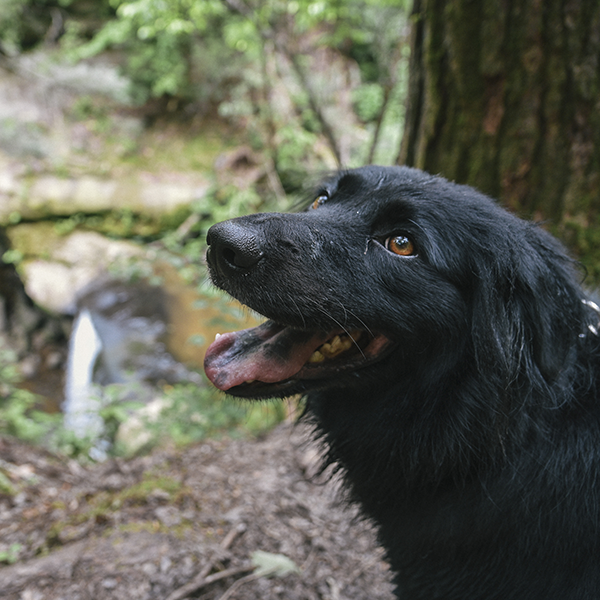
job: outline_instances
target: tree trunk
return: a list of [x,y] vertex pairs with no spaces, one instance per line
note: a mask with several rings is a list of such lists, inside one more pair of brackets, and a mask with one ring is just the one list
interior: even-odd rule
[[549,220],[577,252],[588,257],[588,266],[600,276],[600,2],[596,0],[520,0],[514,3],[503,0],[414,0],[412,50],[406,123],[399,161],[471,185],[503,201],[505,205],[521,214]]

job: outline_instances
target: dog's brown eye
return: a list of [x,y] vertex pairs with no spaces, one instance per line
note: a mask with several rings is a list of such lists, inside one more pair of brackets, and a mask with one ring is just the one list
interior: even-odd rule
[[311,205],[313,209],[317,208],[328,200],[328,196],[325,194],[320,194],[314,201]]
[[403,256],[410,256],[415,254],[415,250],[413,242],[407,237],[403,235],[399,235],[392,237],[388,238],[385,242],[385,247],[390,251],[398,255]]

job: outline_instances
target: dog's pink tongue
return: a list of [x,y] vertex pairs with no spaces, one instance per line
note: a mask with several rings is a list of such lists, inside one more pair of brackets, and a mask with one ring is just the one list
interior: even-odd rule
[[306,363],[316,348],[327,339],[327,334],[303,331],[279,325],[270,320],[257,327],[221,335],[208,348],[204,362],[205,372],[212,383],[218,388],[224,391],[243,383],[257,380],[266,383],[278,382],[294,376]]

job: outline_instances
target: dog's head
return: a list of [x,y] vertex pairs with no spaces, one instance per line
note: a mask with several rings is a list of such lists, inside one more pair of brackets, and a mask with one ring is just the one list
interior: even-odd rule
[[388,376],[404,382],[426,372],[431,386],[443,378],[468,369],[484,370],[490,382],[509,393],[511,386],[536,385],[550,385],[560,378],[573,352],[597,317],[586,306],[572,264],[557,241],[537,226],[518,219],[475,190],[407,167],[369,167],[341,172],[320,184],[305,212],[289,214],[271,213],[250,215],[217,224],[208,231],[208,263],[213,283],[270,320],[258,328],[220,336],[208,351],[205,364],[207,374],[216,386],[236,396],[269,397],[332,387],[368,387]]

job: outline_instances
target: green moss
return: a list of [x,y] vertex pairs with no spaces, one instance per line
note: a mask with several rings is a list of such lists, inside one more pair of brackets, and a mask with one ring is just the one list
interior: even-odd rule
[[47,543],[49,547],[60,543],[61,533],[69,529],[90,521],[100,523],[109,521],[112,514],[119,510],[135,505],[142,505],[148,503],[159,490],[167,503],[178,503],[188,492],[181,482],[170,477],[151,473],[144,476],[143,480],[126,488],[114,492],[102,491],[87,497],[85,501],[86,507],[81,511],[70,515],[65,519],[54,523],[47,534]]
[[48,256],[61,242],[61,235],[55,230],[53,222],[22,223],[11,227],[8,227],[6,231],[13,249],[20,252],[24,258],[28,258],[39,257],[43,255]]
[[149,475],[140,482],[119,492],[113,503],[114,507],[115,502],[122,503],[145,503],[149,495],[153,493],[157,490],[161,490],[169,495],[169,501],[176,501],[183,487],[181,482],[169,477],[160,475]]
[[[165,525],[154,518],[153,520],[139,520],[126,523],[119,525],[116,529],[117,533],[125,535],[130,534],[137,534],[143,532],[152,534],[161,533],[176,537],[180,539],[184,539],[187,533],[194,528],[194,524],[191,520],[182,519],[180,523],[176,525]],[[105,536],[114,536],[116,530],[107,530]]]
[[61,236],[65,236],[78,229],[91,230],[115,238],[133,238],[138,237],[146,239],[158,236],[161,231],[161,223],[147,215],[136,213],[129,209],[123,209],[116,211],[112,211],[101,214],[89,215],[78,213],[67,218],[53,220],[54,232]]
[[100,215],[95,215],[83,218],[82,227],[114,238],[131,238],[138,237],[146,239],[158,236],[161,230],[161,223],[156,219],[154,219],[148,215],[136,213],[129,209],[124,209],[117,211],[113,211]]
[[181,205],[173,211],[171,213],[160,216],[157,223],[161,231],[176,229],[178,227],[188,218],[191,213],[189,206]]
[[175,126],[162,128],[157,127],[147,131],[141,136],[139,143],[139,151],[118,157],[118,168],[135,171],[162,172],[170,170],[180,172],[211,172],[213,168],[215,159],[227,148],[233,145],[233,142],[229,143],[230,133],[225,127],[218,123],[203,124],[201,131],[188,130],[184,131]]

